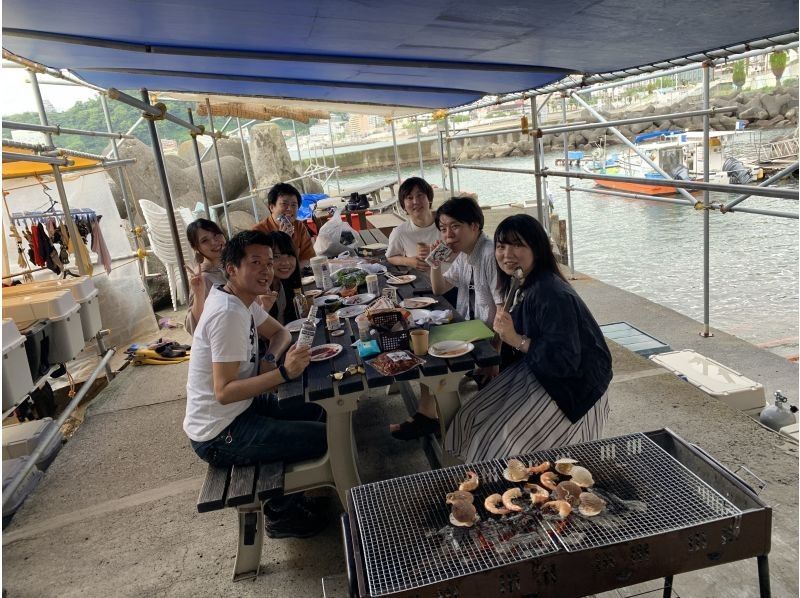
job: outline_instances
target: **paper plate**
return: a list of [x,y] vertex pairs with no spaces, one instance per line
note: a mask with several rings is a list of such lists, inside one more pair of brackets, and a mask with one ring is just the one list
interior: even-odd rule
[[360,294],[348,297],[342,299],[342,303],[349,306],[352,305],[365,305],[369,303],[375,299],[376,295],[369,293]]
[[408,309],[419,309],[428,307],[439,302],[435,298],[427,297],[414,297],[403,300],[400,304],[401,307]]
[[[301,328],[303,323],[307,319],[302,318],[291,322],[285,325],[285,328],[291,333],[299,332]],[[314,322],[318,325],[320,323],[320,319],[318,317]]]
[[318,362],[327,360],[339,354],[342,350],[342,346],[337,344],[324,344],[312,348],[310,352],[310,362]]
[[304,294],[305,296],[311,298],[315,298],[321,295],[322,295],[323,291],[318,289],[315,289],[307,291]]
[[474,350],[474,345],[471,343],[464,343],[461,341],[441,341],[429,347],[428,353],[432,356],[448,359],[458,357],[466,354]]
[[406,274],[407,275],[402,275],[390,277],[387,277],[387,284],[392,285],[401,285],[408,284],[416,280],[416,275]]
[[341,318],[346,318],[355,317],[364,313],[368,308],[364,305],[350,305],[352,306],[347,306],[340,309],[336,312],[336,315]]
[[301,284],[305,286],[314,284],[315,282],[315,278],[316,277],[312,276],[301,277]]

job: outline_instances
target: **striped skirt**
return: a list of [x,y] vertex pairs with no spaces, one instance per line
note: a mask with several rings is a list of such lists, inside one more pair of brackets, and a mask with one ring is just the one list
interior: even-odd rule
[[467,463],[503,458],[561,446],[594,440],[601,437],[609,414],[608,392],[604,393],[600,400],[579,421],[572,423],[545,390],[524,362],[519,361],[504,371],[463,406],[456,414],[445,436],[445,448],[449,453]]

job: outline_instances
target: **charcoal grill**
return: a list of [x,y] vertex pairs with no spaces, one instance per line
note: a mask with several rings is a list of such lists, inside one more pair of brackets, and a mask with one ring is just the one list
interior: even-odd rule
[[[665,577],[665,593],[668,597],[673,575],[756,556],[762,598],[769,596],[767,555],[771,539],[771,510],[748,485],[697,447],[664,429],[542,451],[519,457],[526,463],[572,457],[594,473],[594,490],[608,501],[603,514],[589,519],[574,513],[564,522],[545,519],[535,510],[501,518],[489,515],[483,508],[484,497],[512,486],[500,476],[507,463],[505,459],[437,470],[352,488],[348,496],[347,510],[342,519],[351,595],[363,597],[394,596],[435,597],[484,596],[577,597]],[[481,519],[472,529],[450,526],[444,496],[457,488],[470,469],[482,478],[474,499]]]

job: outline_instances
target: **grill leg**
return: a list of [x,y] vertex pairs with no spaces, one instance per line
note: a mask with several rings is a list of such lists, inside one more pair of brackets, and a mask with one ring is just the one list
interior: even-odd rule
[[263,545],[264,527],[264,517],[260,503],[256,501],[255,503],[241,506],[237,508],[239,521],[239,538],[236,558],[234,566],[233,582],[257,577],[260,571],[261,554]]
[[672,593],[673,581],[673,576],[671,575],[664,578],[663,598],[671,598]]
[[759,580],[759,589],[761,598],[770,598],[771,594],[769,572],[768,555],[762,555],[757,557],[758,572]]

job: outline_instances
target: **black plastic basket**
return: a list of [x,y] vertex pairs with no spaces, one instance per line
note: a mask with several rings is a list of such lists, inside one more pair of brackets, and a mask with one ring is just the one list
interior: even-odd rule
[[397,323],[402,321],[405,327],[405,321],[400,311],[393,311],[392,312],[380,313],[370,315],[369,320],[372,326],[382,328],[388,331],[392,329]]
[[408,328],[405,325],[402,330],[391,332],[383,332],[378,334],[378,341],[382,352],[397,350],[410,350],[410,336]]

